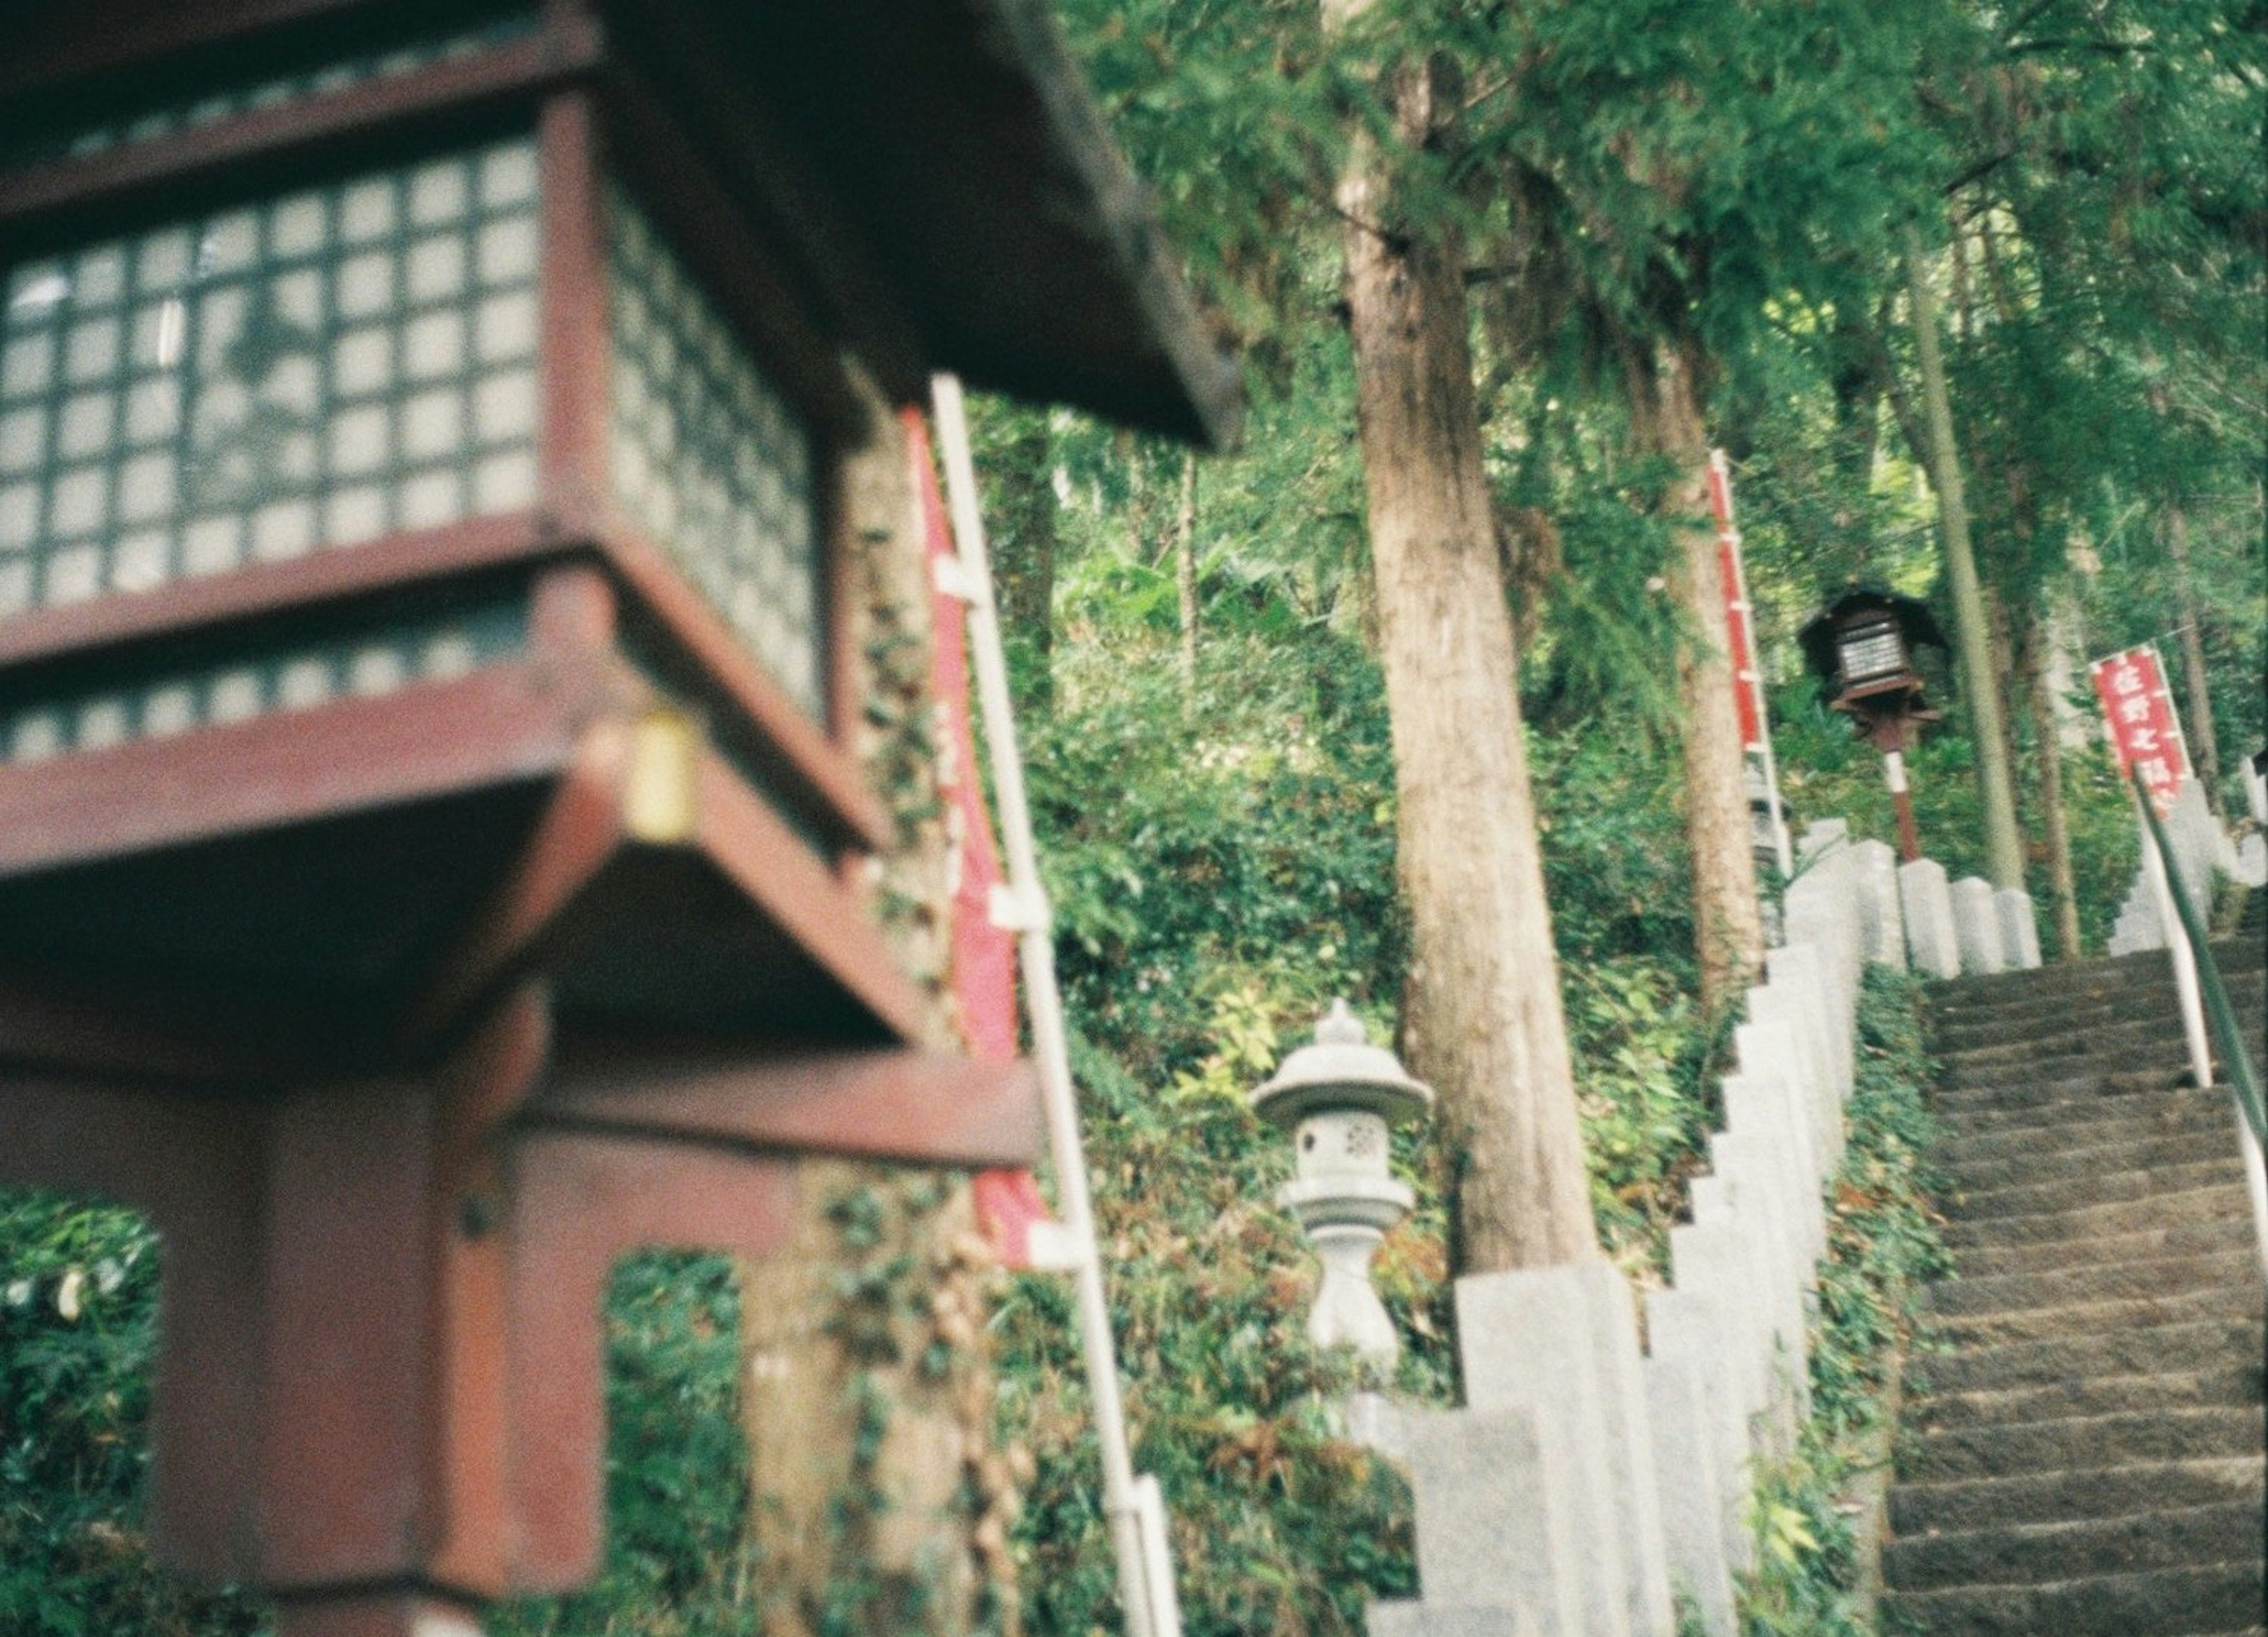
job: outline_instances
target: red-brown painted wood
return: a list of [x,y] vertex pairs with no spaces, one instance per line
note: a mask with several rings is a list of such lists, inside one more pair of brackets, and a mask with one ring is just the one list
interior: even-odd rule
[[89,653],[303,608],[328,608],[356,597],[557,554],[562,543],[538,512],[519,512],[465,520],[435,528],[400,533],[358,545],[329,549],[286,562],[253,564],[223,574],[178,579],[146,592],[113,594],[82,603],[40,608],[0,621],[0,668]]
[[165,739],[138,741],[0,769],[0,874],[106,857],[489,785],[556,776],[573,758],[568,710],[519,666],[492,666],[458,680],[416,684],[386,697],[342,699]]
[[82,157],[0,173],[0,219],[18,244],[38,245],[99,211],[104,230],[114,232],[151,211],[177,210],[185,193],[240,192],[280,166],[301,167],[324,152],[365,153],[427,124],[454,122],[520,103],[532,114],[541,92],[585,76],[600,60],[596,32],[580,29],[570,34],[540,34],[416,70],[293,100],[194,128],[161,141],[131,142]]
[[512,1143],[510,1235],[511,1449],[517,1588],[534,1592],[565,1590],[582,1583],[599,1567],[604,1536],[604,1342],[600,1307],[607,1279],[619,1257],[651,1246],[698,1246],[753,1257],[776,1250],[792,1230],[796,1185],[791,1161],[740,1156],[694,1146],[538,1130]]
[[1029,1165],[1037,1160],[1041,1143],[1036,1084],[1029,1064],[983,1062],[910,1048],[833,1051],[782,1045],[770,1049],[707,1039],[668,1040],[573,1030],[562,1042],[559,1066],[531,1111],[541,1122],[630,1136],[672,1137],[780,1154],[811,1150],[982,1168]]

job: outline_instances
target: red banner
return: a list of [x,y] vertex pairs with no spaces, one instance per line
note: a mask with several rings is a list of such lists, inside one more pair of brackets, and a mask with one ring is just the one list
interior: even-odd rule
[[2161,659],[2154,645],[2143,645],[2093,662],[2090,672],[2103,708],[2109,737],[2122,773],[2138,772],[2161,818],[2169,813],[2191,771],[2185,742]]
[[1717,525],[1721,577],[1726,601],[1728,652],[1734,675],[1736,706],[1743,750],[1756,754],[1764,749],[1762,684],[1755,661],[1750,608],[1747,598],[1740,535],[1734,526],[1728,468],[1721,451],[1712,451],[1708,473],[1712,505]]
[[[1017,1049],[1015,939],[993,922],[990,900],[1003,877],[982,786],[969,707],[970,692],[965,608],[956,596],[933,588],[933,689],[940,711],[939,780],[946,800],[953,866],[951,968],[963,1037],[975,1056],[998,1061],[1014,1058]],[[1009,1267],[1031,1265],[1033,1228],[1048,1222],[1046,1206],[1028,1169],[979,1172],[974,1183],[978,1219]],[[907,409],[902,418],[935,588],[942,578],[939,565],[958,561],[936,476],[925,423],[918,410]]]

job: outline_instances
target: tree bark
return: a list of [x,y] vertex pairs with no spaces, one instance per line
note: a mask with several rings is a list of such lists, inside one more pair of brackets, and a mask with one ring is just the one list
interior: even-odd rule
[[[1516,689],[1516,657],[1478,431],[1459,241],[1402,232],[1378,154],[1360,140],[1338,195],[1345,221],[1345,269],[1382,657],[1396,772],[1400,872],[1412,914],[1415,1029],[1404,1032],[1412,1067],[1437,1088],[1441,1131],[1455,1164],[1457,1260],[1465,1272],[1548,1265],[1598,1256]],[[1388,86],[1399,139],[1414,149],[1431,135],[1434,115],[1432,79],[1422,63],[1393,69]],[[1342,23],[1357,7],[1326,0],[1326,25]]]
[[1965,496],[1940,347],[1934,300],[1927,284],[1918,231],[1908,228],[1907,257],[1913,321],[1928,437],[1928,461],[1936,494],[1963,683],[1969,698],[1977,775],[1984,818],[1988,877],[1995,888],[2024,888],[2023,866],[2015,815],[2013,773],[2004,752],[2003,710],[1992,661],[1987,620],[1970,536]]
[[[1013,1501],[993,1434],[994,1394],[984,1343],[983,1262],[962,1252],[974,1219],[968,1187],[885,1166],[812,1158],[798,1164],[802,1204],[790,1243],[741,1269],[742,1416],[749,1444],[752,1496],[747,1523],[761,1557],[755,1597],[765,1637],[810,1637],[854,1620],[858,1629],[943,1636],[971,1629],[983,1586],[1013,1632],[1017,1594],[1005,1536]],[[892,793],[895,833],[880,864],[884,933],[902,967],[929,997],[926,1044],[957,1049],[947,996],[951,890],[950,847],[926,725],[932,700],[931,586],[923,542],[908,525],[913,510],[907,451],[889,405],[868,390],[869,440],[847,454],[842,497],[850,542],[852,651],[866,657],[860,693],[896,707],[860,726],[857,753],[874,787]],[[854,1242],[832,1207],[856,1199],[872,1213],[872,1242]],[[880,1287],[887,1300],[844,1294],[877,1287],[854,1277],[889,1267],[902,1257],[904,1278]],[[932,1343],[944,1343],[946,1368],[925,1368]]]
[[2185,510],[2177,500],[2169,505],[2165,517],[2166,541],[2173,568],[2181,619],[2180,644],[2183,660],[2186,712],[2186,734],[2208,806],[2217,817],[2223,816],[2220,759],[2202,634],[2201,612],[2191,572]]
[[2034,624],[2029,639],[2020,646],[2019,663],[2023,692],[2031,717],[2039,768],[2039,800],[2058,954],[2065,962],[2081,959],[2081,937],[2076,906],[2075,880],[2062,782],[2060,727],[2041,651],[2051,638],[2044,621]]
[[1179,619],[1179,660],[1185,714],[1194,710],[1199,637],[1197,561],[1194,538],[1198,468],[1194,451],[1184,455],[1180,507],[1174,539]]
[[[2010,609],[1996,588],[1989,586],[1984,588],[1996,698],[2007,702],[2007,708],[2000,712],[2000,751],[2014,779],[2021,765],[2016,732],[2015,713],[2024,694],[2017,680],[2016,639]],[[2019,811],[2019,845],[2025,845]]]
[[1052,710],[1052,603],[1057,502],[1052,482],[1051,448],[1046,417],[1038,411],[1019,410],[1013,433],[1002,450],[990,485],[987,530],[992,550],[993,577],[1020,714],[1045,716]]
[[1645,448],[1674,461],[1678,476],[1661,504],[1675,530],[1666,578],[1689,626],[1675,660],[1681,708],[1687,844],[1693,885],[1697,962],[1704,1012],[1721,1016],[1754,981],[1762,962],[1764,943],[1731,655],[1726,639],[1726,591],[1707,488],[1708,443],[1697,392],[1698,350],[1691,343],[1663,343],[1630,372],[1634,426]]

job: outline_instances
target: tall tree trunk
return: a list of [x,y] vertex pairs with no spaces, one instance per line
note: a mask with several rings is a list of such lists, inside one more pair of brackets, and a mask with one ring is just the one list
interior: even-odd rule
[[2180,641],[2183,662],[2186,711],[2186,735],[2210,808],[2219,817],[2223,812],[2220,782],[2220,765],[2202,634],[2201,612],[2191,571],[2185,511],[2177,499],[2169,506],[2165,518],[2166,542],[2172,564],[2182,622]]
[[1675,461],[1677,476],[1662,505],[1676,523],[1667,578],[1689,627],[1675,661],[1682,717],[1686,834],[1693,884],[1697,958],[1704,1011],[1715,1017],[1734,1005],[1758,972],[1764,945],[1732,663],[1726,638],[1726,592],[1715,527],[1709,520],[1707,437],[1697,398],[1698,348],[1690,343],[1662,343],[1631,372],[1633,421],[1644,446]]
[[1174,538],[1180,631],[1179,660],[1185,713],[1194,710],[1199,637],[1197,559],[1194,537],[1197,483],[1197,463],[1193,451],[1184,456],[1180,507]]
[[[741,1268],[742,1416],[749,1446],[752,1496],[746,1523],[760,1558],[754,1598],[765,1637],[803,1637],[844,1629],[940,1634],[970,1630],[982,1588],[1013,1631],[1017,1595],[1005,1535],[1013,1503],[1003,1452],[994,1449],[994,1395],[984,1342],[984,1270],[965,1249],[974,1220],[968,1188],[879,1164],[810,1158],[797,1164],[801,1201],[790,1242]],[[896,417],[879,395],[863,391],[870,434],[846,459],[843,493],[853,579],[851,651],[865,657],[860,694],[895,707],[861,723],[856,750],[875,788],[892,793],[894,838],[880,854],[883,933],[905,971],[926,976],[925,1045],[953,1050],[958,1043],[940,985],[949,961],[951,855],[928,723],[932,591],[923,542],[913,529],[909,459]]]
[[1057,510],[1048,421],[1042,411],[1019,410],[1013,433],[1000,452],[997,466],[989,470],[987,533],[992,549],[993,577],[1020,714],[1043,716],[1052,711],[1052,603]]
[[2039,769],[2039,807],[2046,852],[2058,954],[2065,962],[2081,958],[2081,938],[2076,907],[2075,881],[2062,781],[2060,726],[2043,654],[2052,636],[2047,620],[2036,621],[2028,638],[2018,649],[2018,663],[2023,696],[2030,714]]
[[[1359,140],[1338,195],[1345,221],[1345,274],[1387,698],[1395,758],[1400,871],[1411,909],[1416,1029],[1407,1043],[1414,1067],[1437,1088],[1443,1131],[1455,1158],[1458,1261],[1467,1272],[1561,1263],[1598,1255],[1518,704],[1513,631],[1503,586],[1476,417],[1459,242],[1402,232],[1378,155]],[[1399,138],[1414,148],[1430,135],[1434,116],[1432,78],[1422,63],[1395,68],[1388,85]],[[1342,24],[1360,4],[1325,0],[1326,26]]]
[[[2000,715],[2000,752],[2014,778],[2021,766],[2014,719],[2023,693],[2017,682],[2016,641],[2012,616],[2006,602],[1994,586],[1984,587],[1996,698],[2007,703]],[[2021,806],[2018,812],[2020,848],[2023,844]]]
[[1927,457],[1937,500],[1963,683],[1969,700],[1989,878],[1995,888],[2024,888],[2023,865],[2015,815],[2013,772],[2004,751],[2002,706],[1990,653],[1988,624],[1970,536],[1966,501],[1938,336],[1935,304],[1927,282],[1918,230],[1908,227],[1907,257],[1914,329],[1928,437]]

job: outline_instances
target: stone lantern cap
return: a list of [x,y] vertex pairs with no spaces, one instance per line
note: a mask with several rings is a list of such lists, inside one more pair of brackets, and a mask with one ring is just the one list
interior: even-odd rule
[[1410,1077],[1391,1051],[1369,1043],[1365,1028],[1339,998],[1315,1027],[1313,1043],[1291,1052],[1273,1077],[1250,1093],[1254,1113],[1278,1128],[1287,1130],[1318,1113],[1360,1111],[1375,1114],[1391,1125],[1407,1124],[1428,1113],[1435,1097],[1432,1088]]

